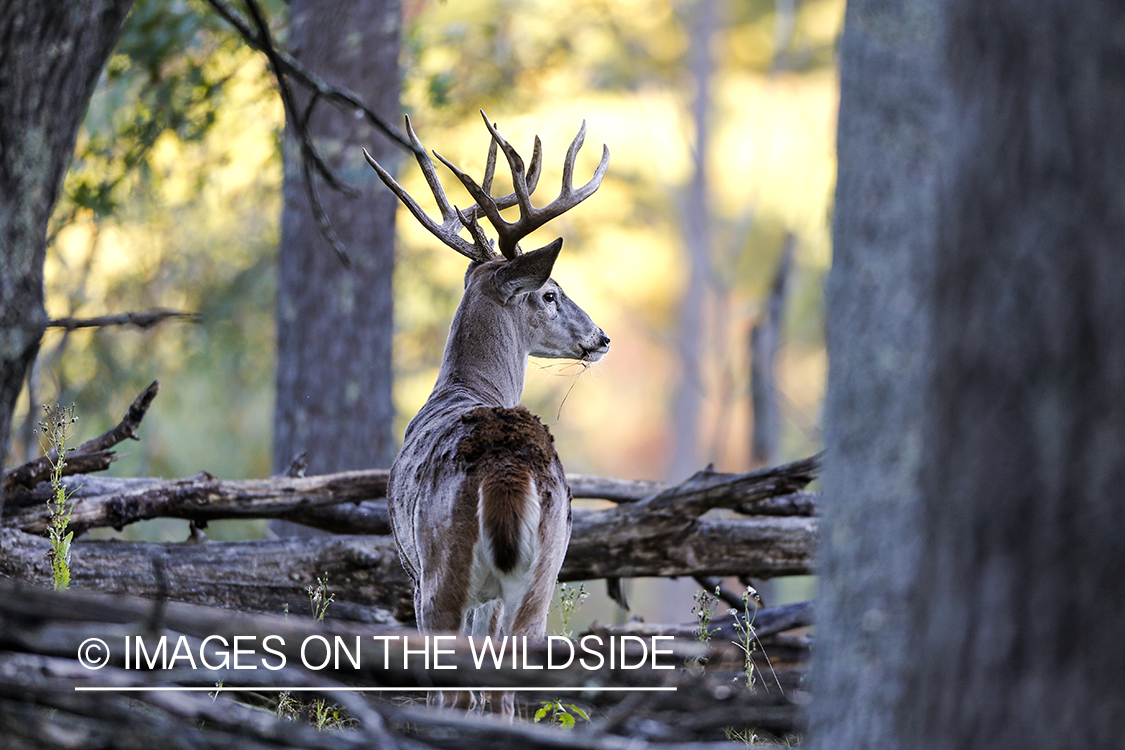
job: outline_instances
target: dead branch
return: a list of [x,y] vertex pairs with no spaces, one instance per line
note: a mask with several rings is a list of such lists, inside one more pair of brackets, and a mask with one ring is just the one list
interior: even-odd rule
[[[224,481],[206,473],[182,480],[137,479],[114,479],[85,476],[66,479],[65,484],[75,500],[69,527],[78,535],[94,527],[121,528],[137,521],[160,517],[188,519],[203,527],[210,520],[241,518],[281,518],[300,521],[308,510],[319,506],[355,503],[385,496],[387,472],[374,470],[295,478],[279,477],[263,479]],[[34,492],[13,495],[3,525],[41,534],[48,527],[50,515],[45,503],[49,488],[44,487]],[[389,533],[384,501],[381,505],[382,516],[364,522],[366,531]],[[348,516],[346,510],[342,515],[361,522],[358,511]],[[364,503],[362,508],[371,508],[372,504]],[[378,507],[370,513],[379,514]]]
[[[284,73],[315,93],[322,99],[344,109],[361,112],[366,120],[399,146],[413,153],[414,149],[408,138],[396,127],[387,121],[363,102],[359,96],[345,87],[332,86],[315,73],[309,70],[287,52],[274,48],[276,63]],[[225,0],[206,0],[223,19],[227,21],[250,47],[265,53],[265,48],[270,41],[265,39]]]
[[[136,521],[159,517],[185,518],[203,526],[210,520],[233,518],[280,518],[338,533],[361,534],[386,534],[390,531],[385,501],[387,470],[367,470],[312,477],[279,477],[251,480],[219,480],[206,473],[182,480],[73,478],[64,482],[77,501],[70,526],[78,535],[93,527],[122,527]],[[581,476],[569,476],[574,498],[610,498],[636,509],[628,512],[625,505],[601,513],[621,512],[630,518],[656,512],[667,518],[671,507],[682,521],[713,507],[733,508],[746,515],[807,516],[815,512],[815,495],[793,492],[809,482],[818,468],[815,456],[785,466],[743,474],[701,472],[678,486]],[[45,487],[30,492],[10,493],[4,526],[39,534],[46,529],[50,518],[45,504],[49,490]],[[91,440],[67,460],[75,462]],[[576,509],[576,522],[590,512]],[[125,429],[120,425],[108,434],[121,435]]]
[[132,326],[145,330],[169,319],[176,319],[195,324],[202,323],[204,318],[201,314],[165,309],[156,309],[151,311],[141,312],[132,312],[83,318],[66,317],[49,320],[48,327],[59,328],[70,331],[82,328],[99,328],[115,326]]
[[[231,25],[247,44],[265,55],[274,74],[286,114],[301,153],[300,165],[307,198],[319,231],[345,267],[350,267],[351,260],[345,247],[333,229],[320,197],[313,174],[314,170],[334,190],[354,198],[358,193],[356,189],[342,181],[328,165],[312,138],[308,124],[318,102],[324,100],[350,112],[360,114],[395,143],[413,152],[414,147],[405,136],[353,93],[345,88],[330,85],[279,48],[275,42],[266,19],[257,0],[243,0],[249,19],[248,22],[227,0],[207,0],[214,10]],[[291,82],[302,85],[310,92],[307,104],[299,111]]]
[[740,475],[723,475],[704,469],[680,485],[639,502],[620,505],[603,511],[575,515],[566,571],[576,580],[609,577],[701,575],[709,576],[742,575],[767,578],[779,575],[801,574],[810,570],[817,526],[814,518],[796,517],[755,517],[743,519],[714,519],[701,516],[714,508],[736,508],[801,489],[814,478],[820,457],[814,456],[788,465]]
[[[763,639],[785,631],[813,625],[813,604],[810,600],[795,603],[753,610],[751,623],[757,636]],[[632,621],[621,625],[595,626],[590,632],[608,634],[671,635],[677,638],[695,639],[698,635],[698,623],[674,624],[654,624]],[[736,615],[739,622],[745,618],[740,611],[737,615],[727,614],[714,617],[709,624],[713,641],[728,641],[739,637],[734,626]]]
[[[132,403],[121,421],[116,426],[99,436],[82,444],[67,457],[67,465],[64,469],[64,475],[105,469],[113,459],[109,450],[125,439],[139,439],[136,432],[148,409],[159,390],[159,381],[153,381]],[[57,451],[52,450],[47,455],[4,472],[5,491],[17,484],[30,488],[50,475],[53,464],[58,458]]]

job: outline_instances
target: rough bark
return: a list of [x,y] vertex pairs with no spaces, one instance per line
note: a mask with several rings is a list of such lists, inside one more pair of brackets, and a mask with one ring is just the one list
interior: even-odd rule
[[[817,464],[816,457],[739,476],[703,471],[682,484],[637,502],[623,503],[604,511],[576,511],[570,548],[559,580],[630,576],[735,575],[762,577],[809,573],[818,522],[806,516],[718,518],[704,515],[713,509],[751,507],[780,495],[784,497],[812,481]],[[389,536],[341,536],[301,542],[291,539],[256,542],[159,544],[84,541],[73,546],[72,581],[80,587],[260,611],[305,606],[305,589],[326,573],[338,594],[335,607],[340,616],[368,620],[387,620],[395,613],[409,617],[410,586]],[[201,523],[212,518],[282,516],[324,505],[363,502],[366,512],[382,513],[385,534],[385,506],[370,500],[386,492],[386,472],[368,471],[313,477],[224,482],[207,475],[177,481],[72,477],[66,481],[77,489],[70,527],[79,532],[95,526],[120,525],[144,518],[181,517]],[[47,540],[18,529],[41,533],[47,524],[42,485],[34,492],[13,496],[13,511],[0,535],[0,575],[27,581],[48,581]],[[621,489],[621,484],[598,480],[589,485]]]
[[132,0],[93,0],[81,3],[54,4],[31,0],[3,0],[0,4],[0,226],[0,456],[0,465],[7,457],[14,404],[48,321],[44,308],[43,269],[48,224],[89,98],[105,63],[120,34]]
[[[310,541],[289,537],[277,540],[221,543],[217,542],[160,544],[111,541],[88,541],[72,544],[71,581],[75,588],[179,601],[256,612],[310,612],[307,587],[316,586],[318,577],[325,577],[338,600],[332,605],[337,617],[372,622],[392,622],[401,596],[409,596],[409,584],[391,537],[319,537]],[[9,529],[0,530],[0,575],[20,581],[50,583],[52,573],[46,556],[50,544],[44,538]]]
[[[824,485],[825,543],[817,657],[814,665],[813,748],[1116,747],[1125,719],[1122,556],[1125,449],[1125,256],[1125,145],[1118,127],[1125,118],[1125,50],[1120,3],[986,3],[956,0],[945,4],[850,3],[843,42],[836,256],[829,292],[830,360]],[[940,96],[927,83],[936,72]]]
[[[392,612],[403,602],[408,606],[399,614],[409,616],[410,583],[400,565],[391,536],[336,536],[300,541],[288,538],[255,542],[153,544],[112,541],[83,541],[72,546],[72,579],[77,587],[150,596],[166,595],[179,600],[258,611],[280,611],[285,604],[303,606],[305,588],[326,572],[341,592],[337,606],[345,617],[367,619],[362,608],[381,607]],[[573,539],[558,579],[565,581],[612,577],[719,575],[743,575],[763,578],[810,573],[818,523],[812,518],[751,518],[732,520],[667,519],[655,514],[622,513],[608,518],[597,512],[575,517]],[[0,575],[28,581],[50,581],[46,539],[13,529],[1,529],[0,534]],[[161,581],[161,565],[167,580]]]
[[[346,268],[320,235],[309,205],[296,149],[287,143],[278,302],[278,363],[274,445],[274,468],[283,473],[296,455],[305,452],[311,474],[390,465],[394,453],[391,356],[392,320],[391,278],[393,267],[395,200],[363,161],[360,149],[364,146],[385,164],[393,160],[392,147],[384,136],[347,113],[322,104],[314,110],[308,126],[327,162],[344,181],[360,189],[357,199],[321,187],[321,199],[336,234],[348,249],[352,265]],[[292,56],[327,79],[346,86],[390,121],[398,120],[398,55],[400,14],[398,0],[335,0],[329,3],[300,1],[291,3],[289,45]],[[298,112],[306,107],[307,93],[295,90]]]
[[833,232],[833,264],[826,284],[829,373],[825,404],[825,461],[822,487],[823,535],[819,561],[818,644],[812,674],[817,697],[811,712],[814,747],[849,748],[896,747],[887,718],[914,662],[906,644],[906,599],[915,586],[911,573],[917,554],[917,518],[922,431],[924,345],[929,327],[924,292],[935,244],[937,169],[939,155],[937,45],[938,5],[922,0],[902,3],[856,0],[848,3],[840,52],[841,98],[838,127],[838,171]]
[[927,358],[920,549],[906,625],[914,666],[893,716],[902,748],[979,747],[1005,750],[1029,747],[1118,747],[1125,722],[1125,642],[1120,635],[1125,616],[1125,313],[1125,144],[1119,126],[1125,119],[1125,13],[1119,1],[993,3],[954,0],[945,11],[951,133],[945,158],[935,275],[929,292],[935,323]]

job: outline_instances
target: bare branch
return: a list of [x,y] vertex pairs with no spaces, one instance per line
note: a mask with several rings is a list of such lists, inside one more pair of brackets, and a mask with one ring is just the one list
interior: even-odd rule
[[[795,603],[751,610],[752,622],[755,634],[761,639],[792,629],[813,625],[814,608],[812,600]],[[698,638],[699,622],[676,624],[654,624],[630,622],[622,625],[593,626],[591,632],[602,634],[632,633],[638,635],[671,635],[678,638]],[[714,641],[735,640],[739,635],[734,627],[736,615],[724,614],[713,618],[708,624]],[[737,616],[739,622],[745,619],[738,601],[739,612]]]
[[189,323],[198,324],[203,322],[203,315],[195,313],[165,309],[156,309],[151,311],[139,312],[131,312],[83,318],[66,317],[49,320],[48,327],[59,328],[70,331],[82,328],[98,328],[116,326],[133,326],[144,330],[170,319],[177,319]]
[[[406,150],[415,151],[404,134],[364,103],[358,95],[346,88],[329,84],[286,52],[274,47],[276,62],[285,74],[309,89],[322,99],[348,111],[361,111],[369,123],[381,131],[391,140]],[[226,0],[206,0],[222,18],[232,25],[246,43],[253,48],[266,54],[266,47],[272,44],[271,40],[263,38]]]
[[[119,424],[101,435],[81,445],[66,458],[67,465],[62,472],[66,475],[106,469],[113,459],[110,449],[125,439],[138,439],[136,431],[159,390],[159,381],[153,381],[134,401]],[[21,485],[29,488],[42,481],[49,475],[58,456],[57,451],[53,450],[46,455],[15,468],[5,471],[3,485],[6,490],[16,485]]]
[[[120,528],[137,521],[160,517],[188,519],[203,527],[210,520],[237,518],[279,518],[299,521],[308,510],[319,506],[358,502],[386,496],[387,471],[370,470],[309,477],[224,481],[206,473],[182,480],[139,479],[119,480],[86,477],[66,483],[75,500],[69,528],[79,535],[94,527]],[[12,496],[4,525],[42,534],[49,522],[49,513],[39,492],[26,497]],[[384,503],[380,534],[389,532]]]
[[351,268],[351,259],[346,249],[332,228],[320,198],[312,173],[313,166],[332,188],[352,198],[358,197],[358,191],[339,180],[324,161],[314,143],[308,129],[308,120],[319,94],[314,93],[303,113],[298,113],[286,74],[286,70],[274,43],[267,23],[256,0],[243,0],[258,31],[258,38],[261,42],[260,48],[267,57],[274,72],[283,105],[301,148],[301,169],[306,192],[318,229],[333,249],[344,266]]
[[[159,517],[183,518],[199,523],[228,518],[279,518],[338,533],[381,535],[390,532],[385,499],[389,471],[374,469],[308,477],[281,477],[245,480],[220,480],[206,473],[180,480],[99,478],[87,476],[64,482],[78,501],[70,525],[78,535],[93,527],[122,527],[140,520]],[[687,523],[708,507],[727,507],[752,516],[815,516],[815,494],[791,491],[809,478],[815,469],[816,456],[786,466],[744,474],[701,473],[677,486],[576,475],[568,476],[574,498],[609,499],[625,506],[645,507],[644,502],[659,501],[680,508],[673,517]],[[47,488],[8,496],[9,513],[3,524],[39,534],[47,526],[48,513],[45,507]],[[105,436],[133,436],[122,431],[140,419],[127,417],[120,426],[78,450],[93,456],[115,443]],[[574,509],[576,523],[589,515],[610,512]],[[76,463],[84,458],[77,450],[67,461]],[[703,509],[694,505],[702,496],[709,499]],[[130,413],[143,401],[139,398]],[[638,519],[648,511],[639,510]],[[661,510],[661,519],[670,515]]]

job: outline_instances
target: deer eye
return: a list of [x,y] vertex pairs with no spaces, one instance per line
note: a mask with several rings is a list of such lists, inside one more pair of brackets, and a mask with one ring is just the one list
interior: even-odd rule
[[556,293],[552,291],[553,292],[548,292],[543,295],[543,300],[548,303],[552,303],[556,301],[557,297]]

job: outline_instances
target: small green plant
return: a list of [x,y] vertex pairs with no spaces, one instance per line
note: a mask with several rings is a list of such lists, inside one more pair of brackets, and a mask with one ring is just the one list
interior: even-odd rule
[[590,719],[585,710],[574,704],[564,704],[557,700],[545,701],[540,709],[535,713],[534,718],[535,723],[545,720],[549,725],[558,726],[563,729],[569,730],[575,727],[577,717],[589,723]]
[[[73,507],[70,501],[73,491],[68,492],[62,481],[68,451],[67,444],[71,425],[77,421],[74,404],[64,408],[57,404],[53,406],[44,405],[44,420],[38,424],[44,445],[42,446],[52,465],[51,480],[52,492],[48,502],[50,517],[48,528],[50,547],[47,554],[51,565],[55,590],[68,589],[70,581],[71,544],[73,539],[73,531],[67,531]],[[50,458],[52,449],[55,457]]]
[[321,732],[345,728],[353,720],[343,715],[339,706],[327,703],[324,699],[318,698],[311,706],[309,710],[310,721],[317,730]]
[[[334,594],[329,593],[327,581],[328,575],[326,571],[323,578],[317,576],[317,587],[309,586],[307,589],[314,617],[318,621],[323,622],[328,607],[334,600]],[[287,607],[286,614],[288,614]]]
[[[761,600],[757,592],[752,586],[748,586],[742,597],[743,608],[741,621],[738,610],[733,609],[729,612],[734,616],[734,626],[737,636],[737,640],[732,642],[744,653],[744,671],[747,687],[751,692],[755,692],[756,674],[757,670],[753,657],[754,653],[760,648],[762,654],[774,675],[775,682],[784,696],[784,691],[768,657],[758,638],[753,624]],[[751,601],[755,612],[750,612]]]
[[[289,720],[295,720],[307,713],[308,721],[320,732],[343,728],[354,720],[344,716],[341,708],[320,698],[308,703],[293,697],[289,691],[284,691],[279,694],[275,712],[277,717]],[[322,577],[317,576],[317,585],[306,587],[314,619],[323,623],[328,607],[334,602],[334,594],[330,593],[328,586],[328,572]],[[289,617],[289,606],[287,602],[283,606],[284,616]]]
[[586,591],[583,583],[576,588],[563,582],[559,587],[559,604],[561,620],[561,630],[560,635],[566,638],[572,638],[574,634],[570,627],[570,623],[574,614],[578,611],[589,595]]

